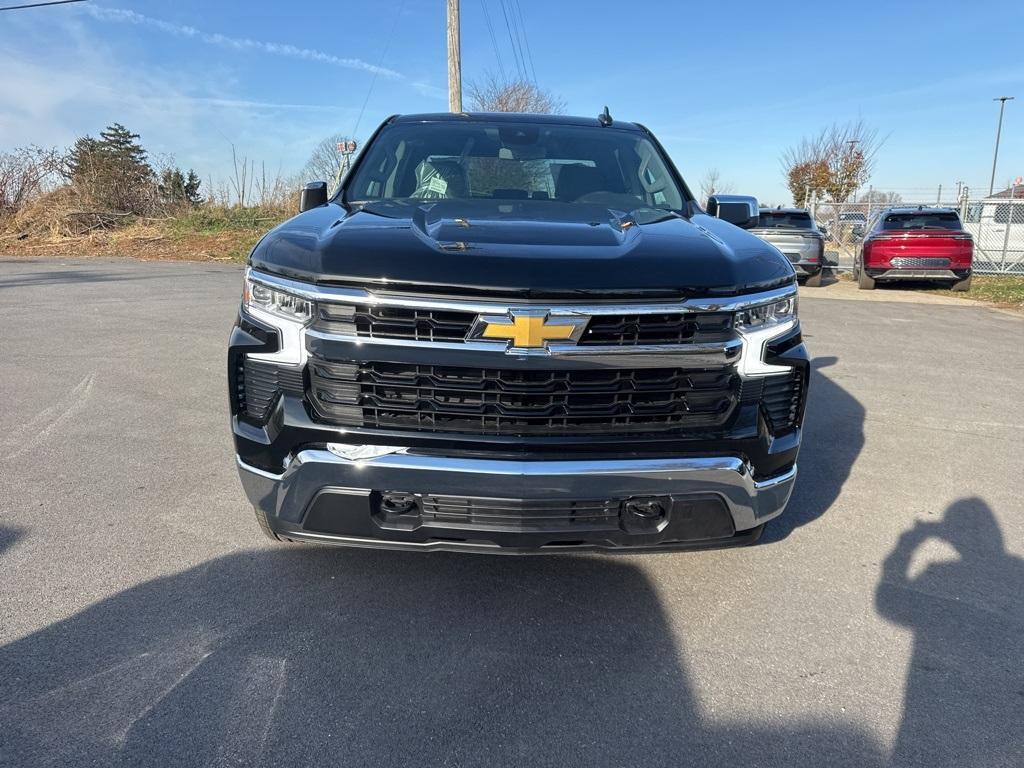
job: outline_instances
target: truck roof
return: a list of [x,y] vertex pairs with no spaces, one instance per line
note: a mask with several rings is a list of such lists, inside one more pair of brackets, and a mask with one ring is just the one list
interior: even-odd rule
[[[529,113],[481,113],[471,112],[455,113],[442,112],[438,113],[428,113],[396,115],[388,122],[397,123],[438,122],[481,122],[514,124],[518,123],[585,126],[602,127],[597,117],[589,118],[561,115]],[[607,127],[623,130],[644,131],[639,124],[617,120]]]

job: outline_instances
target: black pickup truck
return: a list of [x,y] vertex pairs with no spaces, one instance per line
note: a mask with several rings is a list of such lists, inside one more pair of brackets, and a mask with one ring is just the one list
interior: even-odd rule
[[266,234],[251,254],[227,356],[232,424],[242,484],[264,530],[278,540],[429,550],[500,552],[667,549],[749,543],[783,510],[793,489],[808,379],[808,358],[801,340],[795,269],[776,249],[743,230],[759,221],[755,198],[716,195],[702,210],[653,134],[640,125],[611,120],[607,112],[598,119],[532,115],[434,114],[391,117],[368,141],[333,197],[322,182],[306,185],[298,214]]

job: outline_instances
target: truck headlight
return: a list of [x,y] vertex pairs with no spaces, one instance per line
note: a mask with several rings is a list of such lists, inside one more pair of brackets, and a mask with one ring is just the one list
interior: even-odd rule
[[735,316],[735,325],[738,330],[745,331],[754,331],[779,325],[793,321],[797,318],[798,310],[798,304],[796,296],[791,296],[779,300],[746,308],[737,312]]
[[258,282],[247,276],[245,280],[243,292],[243,305],[248,309],[259,309],[277,316],[305,324],[311,320],[313,315],[313,303],[308,300],[294,294]]

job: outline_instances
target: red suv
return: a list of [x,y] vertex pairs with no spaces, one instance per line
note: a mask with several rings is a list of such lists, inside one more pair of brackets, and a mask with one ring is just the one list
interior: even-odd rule
[[874,289],[876,281],[919,280],[943,281],[956,291],[966,291],[970,286],[973,255],[973,240],[971,235],[963,230],[959,216],[955,210],[944,208],[922,208],[889,208],[878,215],[864,239],[861,251],[854,264],[854,275],[860,289]]

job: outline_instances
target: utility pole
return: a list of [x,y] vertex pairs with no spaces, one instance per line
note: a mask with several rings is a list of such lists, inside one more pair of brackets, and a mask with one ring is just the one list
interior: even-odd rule
[[857,146],[860,142],[859,138],[846,141],[849,148],[848,153],[848,166],[852,173],[850,180],[850,184],[855,185],[850,194],[854,198],[850,201],[855,203],[855,194],[859,186],[858,182],[859,166],[854,170],[853,163],[856,158]]
[[447,38],[449,111],[455,113],[462,113],[461,51],[460,28],[460,0],[447,0]]
[[993,195],[994,187],[994,179],[996,171],[996,166],[998,155],[1002,124],[1005,105],[1006,101],[1010,100],[1014,100],[1015,97],[1009,96],[1003,96],[992,99],[1000,102],[1000,108],[996,139],[992,171],[990,182],[989,196]]

